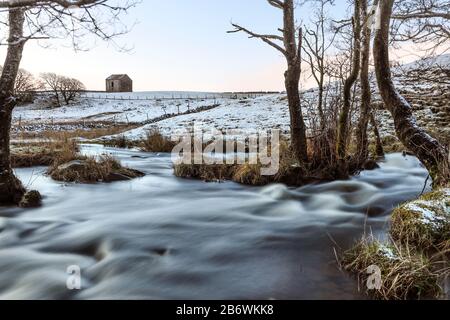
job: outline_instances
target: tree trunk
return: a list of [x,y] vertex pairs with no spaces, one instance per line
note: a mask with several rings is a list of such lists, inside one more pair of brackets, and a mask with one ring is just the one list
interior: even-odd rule
[[14,96],[14,87],[20,64],[25,41],[23,37],[24,13],[23,9],[9,9],[9,29],[8,48],[0,83],[0,204],[18,204],[26,191],[19,180],[15,177],[11,167],[10,158],[10,134],[12,111],[16,103]]
[[381,138],[378,128],[378,124],[377,123],[373,111],[370,115],[370,120],[375,138],[376,150],[375,149],[376,155],[376,156],[381,158],[385,156],[385,154]]
[[444,172],[448,171],[447,150],[440,143],[421,128],[417,124],[410,104],[398,93],[392,80],[390,65],[389,48],[389,36],[394,0],[381,0],[379,16],[381,20],[380,23],[380,28],[376,33],[374,43],[374,56],[376,73],[379,90],[384,103],[393,116],[397,136],[407,149],[413,152],[429,171],[431,175],[435,180],[435,183],[440,183],[444,178]]
[[307,146],[306,129],[301,108],[299,87],[301,74],[301,66],[302,34],[300,30],[298,46],[296,39],[296,33],[294,7],[294,0],[287,0],[284,2],[283,13],[284,29],[283,31],[284,37],[283,37],[286,54],[285,54],[288,66],[288,69],[285,74],[285,83],[288,99],[290,115],[291,133],[291,138],[292,148],[298,160],[303,163],[308,162]]
[[291,129],[291,141],[292,147],[297,159],[301,162],[308,162],[307,147],[306,130],[301,108],[299,88],[300,74],[301,72],[298,66],[289,66],[288,70],[285,74],[285,83],[288,99]]
[[[369,76],[370,50],[371,38],[371,26],[367,25],[363,33],[363,39],[361,59],[361,73],[360,77],[361,87],[361,106],[356,138],[357,138],[357,152],[356,156],[359,163],[363,163],[369,158],[368,143],[368,137],[367,132],[371,111],[371,90]],[[361,0],[361,9],[363,21],[367,21],[368,17],[367,10],[367,0]]]
[[323,108],[324,102],[324,84],[323,75],[322,73],[319,86],[318,95],[318,107],[320,122],[320,126],[322,130],[325,130],[326,125],[326,121],[324,112]]
[[352,65],[352,70],[350,75],[345,82],[343,92],[343,107],[340,114],[338,126],[337,147],[337,154],[340,159],[344,159],[347,154],[347,145],[349,129],[349,120],[351,105],[351,94],[352,88],[358,77],[360,70],[361,41],[360,2],[362,0],[355,0],[354,10],[353,27],[354,43]]

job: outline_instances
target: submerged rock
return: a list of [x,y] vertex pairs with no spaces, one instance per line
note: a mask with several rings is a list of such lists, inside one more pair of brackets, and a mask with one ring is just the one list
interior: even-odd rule
[[120,172],[112,172],[106,177],[105,182],[113,182],[131,180],[135,178],[142,177],[146,175],[144,173],[134,169],[127,168],[123,168]]
[[371,159],[369,159],[364,163],[363,168],[365,170],[372,170],[379,169],[380,167],[376,161]]
[[62,171],[63,170],[79,171],[84,170],[87,168],[87,164],[86,161],[82,160],[74,160],[69,162],[58,166],[57,169]]

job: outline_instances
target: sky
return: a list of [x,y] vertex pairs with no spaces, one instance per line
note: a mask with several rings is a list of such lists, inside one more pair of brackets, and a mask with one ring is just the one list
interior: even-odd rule
[[[263,0],[144,0],[136,8],[131,10],[123,20],[132,27],[131,32],[115,41],[133,50],[126,52],[120,51],[110,44],[99,41],[87,52],[76,52],[62,40],[55,39],[50,42],[51,48],[44,48],[36,41],[30,41],[26,46],[21,66],[35,74],[46,72],[53,72],[80,79],[90,90],[104,90],[105,78],[111,74],[124,73],[128,74],[133,78],[135,91],[175,90],[180,91],[241,91],[264,90],[283,90],[283,73],[285,69],[285,61],[280,53],[256,39],[249,39],[243,34],[227,34],[231,21],[250,27],[255,31],[273,33],[281,24],[281,11],[270,6]],[[298,18],[308,17],[309,12],[297,9]],[[0,49],[0,60],[4,60],[6,49],[3,45]],[[344,4],[346,0],[337,0]]]
[[[44,47],[36,41],[27,42],[21,67],[35,74],[46,72],[53,72],[81,80],[89,90],[105,90],[105,78],[112,74],[128,74],[134,81],[134,91],[209,91],[213,92],[230,91],[279,91],[284,90],[283,74],[286,67],[284,57],[277,51],[257,39],[249,39],[243,34],[227,34],[231,21],[247,26],[256,32],[271,33],[282,25],[281,11],[270,6],[263,0],[143,0],[136,8],[131,10],[123,20],[132,27],[131,32],[115,40],[120,45],[132,49],[124,52],[110,44],[92,40],[89,52],[75,52],[64,40],[54,39],[49,42],[50,48]],[[336,5],[331,11],[335,19],[345,13],[347,6],[347,0],[336,0]],[[297,20],[308,21],[312,14],[311,8],[297,8]],[[0,49],[0,60],[4,59],[6,49],[3,45]]]

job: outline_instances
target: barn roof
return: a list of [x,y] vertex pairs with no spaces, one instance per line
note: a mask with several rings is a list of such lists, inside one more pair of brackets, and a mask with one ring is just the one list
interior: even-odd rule
[[132,80],[131,79],[127,74],[115,74],[110,76],[105,80],[121,80],[128,79]]

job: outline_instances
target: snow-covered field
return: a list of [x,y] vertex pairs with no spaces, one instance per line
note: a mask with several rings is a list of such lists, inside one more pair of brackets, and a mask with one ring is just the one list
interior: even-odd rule
[[[58,108],[50,109],[46,108],[43,100],[32,105],[17,107],[14,112],[13,117],[13,122],[30,122],[57,123],[84,121],[126,122],[133,122],[140,123],[168,114],[184,113],[189,110],[194,110],[199,107],[214,103],[215,99],[180,100],[182,99],[147,100],[137,101],[141,96],[141,93],[131,93],[126,96],[114,94],[98,94],[92,95],[96,98],[82,97],[78,103]],[[125,99],[133,98],[137,100],[120,100],[121,96]]]
[[278,129],[287,134],[289,127],[289,116],[287,104],[284,95],[279,94],[249,99],[231,99],[219,101],[220,106],[211,110],[187,115],[183,115],[161,121],[155,124],[146,125],[130,131],[125,134],[128,139],[137,140],[145,136],[146,132],[153,128],[157,128],[164,134],[168,136],[180,130],[192,128],[195,124],[204,126],[206,128],[214,128],[218,130],[236,129],[243,130],[253,130]]
[[[122,134],[131,140],[137,140],[144,137],[149,129],[156,128],[168,136],[182,129],[191,129],[194,124],[201,124],[206,127],[221,130],[232,129],[255,130],[279,129],[284,133],[289,133],[289,113],[285,94],[227,94],[196,92],[139,92],[135,93],[86,93],[77,103],[59,108],[48,109],[49,102],[44,99],[39,99],[32,105],[17,107],[13,114],[13,124],[20,130],[19,125],[29,131],[50,130],[58,130],[60,125],[63,130],[67,130],[67,124],[77,123],[78,126],[87,123],[99,123],[103,125],[132,124],[136,128]],[[395,78],[396,85],[407,100],[411,102],[420,125],[449,134],[450,82],[450,55],[441,58],[430,66],[438,67],[439,71],[431,70],[422,75],[422,79],[417,80],[414,71],[418,64],[416,63],[405,65]],[[393,120],[388,111],[382,108],[377,110],[376,115],[383,136],[394,134]],[[308,100],[314,106],[318,90],[311,89],[303,93],[304,103]],[[380,99],[376,91],[375,79],[373,79],[374,95],[374,103],[379,104]],[[447,77],[443,83],[437,83],[435,79]],[[213,107],[204,112],[203,107]]]

